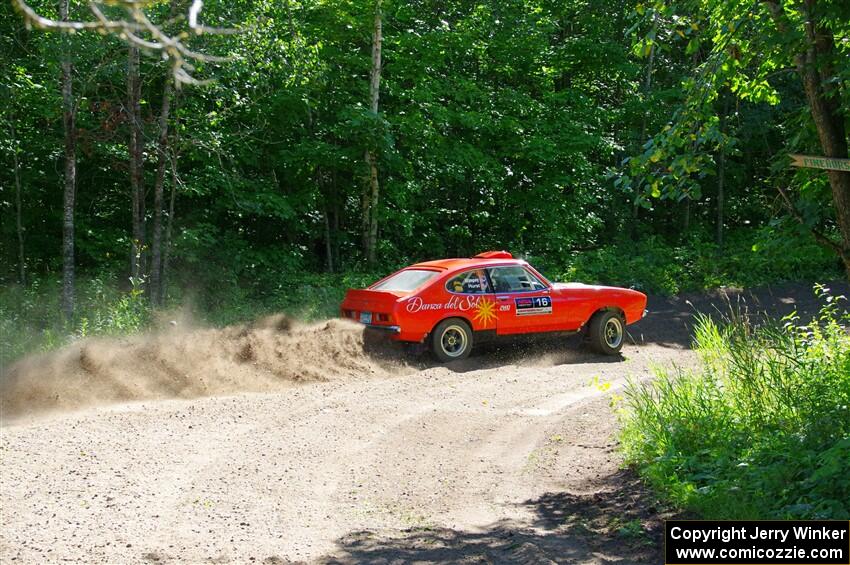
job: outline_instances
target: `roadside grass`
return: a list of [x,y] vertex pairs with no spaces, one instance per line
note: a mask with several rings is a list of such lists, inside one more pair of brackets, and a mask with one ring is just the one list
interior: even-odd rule
[[720,323],[700,315],[694,342],[703,362],[697,371],[659,370],[652,381],[629,383],[619,415],[623,423],[620,440],[628,464],[634,465],[645,479],[674,505],[711,519],[850,519],[850,321],[844,297],[832,297],[821,287],[816,288],[824,304],[816,319],[806,326],[794,314],[777,323],[757,324],[744,313],[737,313]]
[[61,281],[56,278],[33,279],[27,287],[11,285],[0,287],[0,334],[3,338],[0,354],[0,368],[15,359],[29,353],[54,349],[74,339],[95,335],[126,335],[138,332],[150,323],[151,312],[139,289],[134,287],[124,291],[97,278],[87,279],[78,285],[76,297],[76,311],[83,313],[70,322],[64,320],[60,306]]

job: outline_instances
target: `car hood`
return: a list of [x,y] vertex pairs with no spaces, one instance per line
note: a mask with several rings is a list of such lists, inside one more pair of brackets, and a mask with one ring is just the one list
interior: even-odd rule
[[558,290],[579,289],[612,289],[617,287],[602,286],[600,285],[590,285],[583,283],[572,282],[568,283],[563,283],[557,282],[553,284],[553,288]]
[[558,290],[575,290],[598,291],[609,291],[632,292],[639,293],[639,291],[621,287],[598,285],[592,285],[574,282],[568,283],[553,283],[553,289]]

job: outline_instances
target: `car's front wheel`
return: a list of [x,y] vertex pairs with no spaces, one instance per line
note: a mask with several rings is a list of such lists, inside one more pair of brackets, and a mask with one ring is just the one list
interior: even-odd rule
[[588,329],[588,341],[591,348],[600,353],[608,355],[615,355],[619,353],[622,348],[625,337],[625,325],[622,318],[617,312],[609,311],[596,313],[591,320]]
[[431,334],[431,348],[436,357],[443,363],[467,358],[473,346],[473,333],[468,323],[460,319],[454,318],[442,321],[436,326]]

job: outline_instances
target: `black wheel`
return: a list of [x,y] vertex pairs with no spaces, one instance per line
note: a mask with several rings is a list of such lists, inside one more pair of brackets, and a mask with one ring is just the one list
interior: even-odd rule
[[443,363],[463,359],[469,355],[473,344],[473,336],[471,328],[464,320],[453,318],[442,321],[436,326],[431,334],[431,348],[436,357]]
[[618,313],[611,311],[606,311],[595,314],[591,320],[588,329],[588,343],[593,350],[606,355],[615,355],[619,353],[623,345],[625,338],[625,325],[623,319]]

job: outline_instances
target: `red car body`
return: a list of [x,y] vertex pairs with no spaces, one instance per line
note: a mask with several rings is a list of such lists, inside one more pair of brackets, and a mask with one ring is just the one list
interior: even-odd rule
[[641,319],[645,311],[647,298],[643,293],[630,289],[574,283],[551,283],[525,261],[513,258],[509,252],[497,251],[484,253],[471,258],[445,259],[414,264],[375,283],[366,289],[349,289],[341,306],[342,317],[361,322],[371,328],[388,332],[392,339],[409,342],[423,342],[441,321],[451,318],[459,318],[465,321],[474,332],[493,332],[497,335],[510,335],[557,331],[570,332],[580,331],[597,312],[615,311],[624,324],[631,324]]

